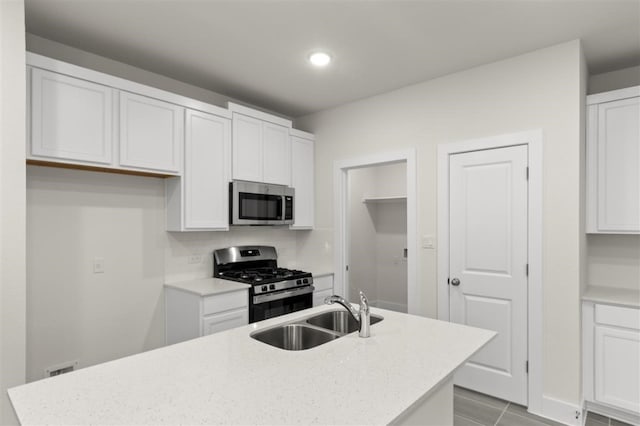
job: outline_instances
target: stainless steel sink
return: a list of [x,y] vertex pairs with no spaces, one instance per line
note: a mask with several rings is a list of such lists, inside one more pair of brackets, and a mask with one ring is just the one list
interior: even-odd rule
[[[340,333],[345,334],[351,333],[356,331],[360,328],[357,322],[346,310],[340,310],[338,311],[330,311],[321,313],[307,319],[306,322],[313,325]],[[376,315],[370,315],[370,322],[371,325],[381,321],[383,318]]]
[[264,343],[286,350],[298,351],[312,348],[340,337],[339,335],[334,334],[301,324],[294,323],[292,324],[285,324],[252,334],[251,337]]
[[[254,339],[264,343],[281,349],[295,351],[310,349],[331,341],[358,330],[358,324],[348,312],[340,310],[327,311],[307,317],[299,318],[293,321],[254,332],[250,336]],[[372,325],[383,320],[383,316],[371,315],[370,320]]]

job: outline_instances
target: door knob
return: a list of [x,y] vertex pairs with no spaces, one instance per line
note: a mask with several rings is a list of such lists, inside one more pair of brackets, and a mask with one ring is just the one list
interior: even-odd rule
[[460,280],[457,278],[453,278],[451,281],[451,285],[455,286],[459,286],[460,284]]

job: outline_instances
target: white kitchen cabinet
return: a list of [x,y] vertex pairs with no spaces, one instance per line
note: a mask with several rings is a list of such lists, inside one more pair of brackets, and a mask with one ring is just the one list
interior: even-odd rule
[[233,178],[235,179],[260,182],[263,177],[263,155],[262,132],[262,121],[257,119],[240,114],[234,114],[233,117]]
[[207,295],[172,287],[165,286],[166,344],[173,344],[225,330],[248,324],[248,288]]
[[289,133],[291,122],[287,120],[229,102],[228,107],[233,113],[232,137],[233,157],[233,166],[232,175],[234,179],[285,185],[290,185],[291,173],[290,174],[291,143]]
[[291,142],[289,134],[289,128],[268,122],[264,122],[262,127],[263,133],[263,182],[276,184],[280,184],[289,186],[291,183],[290,166],[291,168]]
[[26,157],[46,161],[55,161],[99,165],[108,165],[112,162],[113,126],[113,101],[114,91],[110,87],[40,69],[34,68],[31,71],[29,109],[31,121],[30,132],[30,149]]
[[635,234],[640,233],[640,86],[595,95],[587,96],[587,233],[604,233]]
[[291,186],[295,189],[294,208],[294,224],[289,227],[292,229],[313,229],[314,225],[315,199],[315,169],[314,142],[313,135],[308,133],[292,129],[291,132]]
[[170,103],[140,95],[121,91],[120,96],[120,155],[119,162],[120,166],[177,174],[181,172],[182,155],[184,140],[184,108]]
[[228,186],[230,178],[231,160],[231,119],[193,110],[185,110],[185,148],[183,176],[166,179],[167,225],[167,230],[176,231],[228,230],[229,217],[228,206]]
[[325,298],[334,294],[333,283],[333,277],[332,273],[327,275],[315,276],[313,277],[315,289],[313,295],[313,306],[319,306],[324,304],[324,300]]
[[593,411],[632,422],[640,420],[640,309],[589,302],[583,302],[583,343],[584,369],[583,373],[584,391],[587,407]]

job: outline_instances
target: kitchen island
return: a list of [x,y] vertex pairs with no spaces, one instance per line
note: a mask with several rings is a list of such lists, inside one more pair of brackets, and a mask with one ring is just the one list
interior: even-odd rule
[[21,424],[387,424],[391,423],[436,424],[453,424],[453,372],[494,336],[495,332],[380,309],[372,308],[372,313],[384,317],[383,321],[371,326],[371,338],[360,338],[356,332],[308,350],[300,351],[285,351],[250,338],[251,332],[327,310],[335,310],[336,306],[320,306],[113,361],[9,389],[9,396]]

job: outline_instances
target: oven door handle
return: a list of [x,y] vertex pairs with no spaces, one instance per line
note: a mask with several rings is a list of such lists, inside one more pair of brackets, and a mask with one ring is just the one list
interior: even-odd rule
[[259,295],[253,297],[253,304],[255,305],[296,296],[312,293],[315,288],[311,285],[309,285],[304,287],[272,293]]

